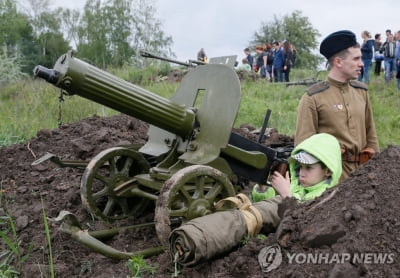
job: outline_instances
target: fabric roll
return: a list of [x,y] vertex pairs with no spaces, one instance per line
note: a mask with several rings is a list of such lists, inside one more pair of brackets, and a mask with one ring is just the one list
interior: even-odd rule
[[[170,246],[170,251],[174,261],[185,266],[193,266],[199,263],[209,260],[217,255],[228,252],[240,244],[240,242],[248,236],[248,228],[245,214],[239,209],[222,211],[196,218],[177,228],[172,231],[169,238]],[[263,226],[267,226],[275,228],[279,225],[280,221],[278,214],[278,204],[282,202],[279,196],[274,198],[253,203],[253,207],[259,211],[262,217]]]

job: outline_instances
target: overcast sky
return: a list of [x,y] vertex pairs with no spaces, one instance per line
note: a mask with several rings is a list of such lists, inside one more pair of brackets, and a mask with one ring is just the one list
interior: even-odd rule
[[[319,42],[327,35],[332,32],[343,29],[347,29],[356,33],[357,39],[361,41],[360,33],[365,29],[371,32],[372,36],[376,33],[381,33],[383,41],[385,37],[385,30],[391,28],[392,32],[400,30],[400,22],[399,18],[400,0],[337,0],[333,1],[315,0],[263,0],[171,0],[155,0],[157,12],[156,17],[162,22],[162,30],[173,38],[174,42],[172,48],[178,60],[185,61],[196,58],[197,51],[203,47],[209,57],[229,55],[238,55],[238,60],[244,57],[243,50],[252,39],[255,31],[259,31],[262,23],[270,23],[276,15],[279,19],[286,15],[290,15],[295,9],[301,11],[303,16],[307,17],[314,28],[318,30],[321,35]],[[83,8],[85,1],[79,0],[53,0],[53,7]]]

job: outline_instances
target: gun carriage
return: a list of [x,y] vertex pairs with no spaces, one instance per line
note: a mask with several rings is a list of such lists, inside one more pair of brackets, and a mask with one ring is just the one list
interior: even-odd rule
[[48,159],[60,165],[85,168],[81,179],[81,197],[83,205],[95,216],[106,221],[110,221],[130,216],[140,216],[151,202],[155,202],[155,226],[158,237],[162,244],[167,244],[171,228],[171,223],[181,223],[197,217],[215,212],[214,203],[224,198],[236,195],[242,188],[244,183],[251,181],[265,184],[271,169],[285,161],[292,149],[292,145],[269,147],[247,139],[231,131],[239,108],[241,95],[240,83],[234,69],[224,63],[228,58],[214,60],[218,63],[200,64],[191,68],[182,80],[180,85],[171,98],[167,99],[99,69],[75,57],[73,52],[69,51],[58,59],[52,70],[38,65],[34,70],[34,75],[43,79],[71,95],[75,94],[104,105],[149,123],[148,141],[140,147],[128,146],[117,146],[100,152],[89,163],[64,161],[50,154],[35,162],[36,164]]

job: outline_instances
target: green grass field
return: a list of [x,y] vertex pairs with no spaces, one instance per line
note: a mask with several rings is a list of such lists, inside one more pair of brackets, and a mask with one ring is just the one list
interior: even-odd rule
[[[99,116],[112,116],[119,112],[84,99],[78,96],[64,96],[63,101],[59,103],[60,90],[45,82],[30,80],[20,81],[1,88],[0,99],[0,146],[24,142],[35,136],[39,130],[57,128],[60,118],[63,123],[75,122],[95,114]],[[268,83],[264,80],[253,81],[249,80],[242,82],[242,96],[240,109],[235,122],[235,128],[243,123],[250,123],[260,128],[267,109],[271,108],[272,112],[268,127],[276,127],[281,134],[294,135],[297,103],[305,90],[306,86],[293,86],[287,87],[282,84]],[[400,145],[400,93],[396,87],[395,81],[388,85],[383,80],[383,76],[377,77],[373,76],[369,86],[370,97],[373,105],[375,122],[381,148],[385,148],[389,144]],[[170,97],[180,84],[163,82],[145,82],[143,87],[164,97]],[[294,70],[291,77],[292,81],[315,77],[315,72],[302,70]],[[124,69],[114,71],[113,73],[124,78],[132,79],[139,80],[137,71]],[[324,72],[317,79],[324,79]],[[221,107],[222,114],[224,109],[229,109],[229,107]]]

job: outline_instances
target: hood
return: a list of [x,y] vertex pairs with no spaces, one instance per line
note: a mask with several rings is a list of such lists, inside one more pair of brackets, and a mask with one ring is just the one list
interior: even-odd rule
[[303,150],[321,161],[329,168],[332,173],[331,178],[323,181],[314,186],[306,187],[302,187],[299,183],[297,171],[295,169],[296,162],[291,159],[289,163],[289,167],[291,176],[291,191],[294,197],[303,201],[312,199],[321,195],[326,189],[334,186],[338,183],[342,173],[342,165],[340,145],[337,139],[332,135],[325,133],[319,133],[321,134],[316,134],[308,138],[295,147],[291,154],[294,155]]

